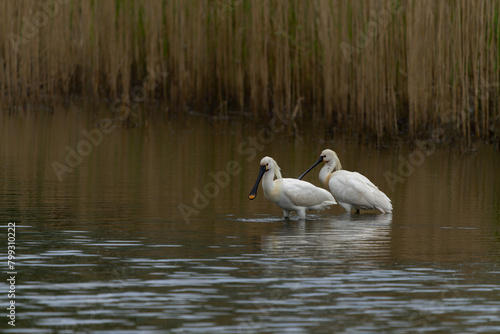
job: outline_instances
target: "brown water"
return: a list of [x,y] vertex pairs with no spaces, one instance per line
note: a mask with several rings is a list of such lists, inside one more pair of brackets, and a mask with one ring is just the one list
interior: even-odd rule
[[[474,151],[434,149],[431,141],[425,150],[410,151],[405,145],[380,150],[344,140],[302,124],[283,129],[282,122],[257,126],[248,121],[207,119],[198,115],[176,120],[161,116],[150,120],[146,126],[127,129],[115,122],[108,125],[106,109],[73,106],[13,115],[3,114],[0,120],[0,183],[2,235],[1,252],[6,254],[8,222],[16,222],[16,327],[9,326],[7,312],[9,287],[4,279],[0,284],[4,309],[0,327],[6,333],[324,333],[425,332],[500,333],[500,154],[494,148],[478,145]],[[327,211],[309,213],[307,220],[282,221],[282,211],[259,194],[253,202],[246,198],[257,176],[260,158],[268,154],[276,159],[285,177],[296,177],[310,166],[324,147],[336,150],[345,168],[365,174],[393,200],[394,215],[370,213],[348,215],[338,206]],[[305,178],[319,186],[318,167]],[[70,158],[68,166],[67,152],[80,149],[84,156]],[[92,144],[81,132],[85,130],[94,135]],[[53,166],[66,171],[58,176]],[[101,135],[94,130],[100,121]]]

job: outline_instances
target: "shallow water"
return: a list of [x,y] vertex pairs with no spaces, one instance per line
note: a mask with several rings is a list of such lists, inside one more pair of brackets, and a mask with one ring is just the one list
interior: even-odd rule
[[[500,154],[491,147],[478,145],[473,151],[433,149],[433,143],[412,152],[405,146],[380,150],[338,138],[298,123],[298,133],[270,124],[259,126],[236,120],[210,120],[197,116],[181,119],[154,118],[145,126],[125,130],[116,121],[98,144],[85,147],[83,129],[90,133],[100,121],[110,116],[105,110],[73,106],[68,109],[1,117],[0,150],[2,252],[6,254],[8,222],[16,222],[16,327],[10,326],[4,315],[0,327],[6,333],[372,333],[376,332],[411,333],[430,332],[491,333],[500,332],[500,176],[498,172]],[[373,212],[349,215],[337,206],[327,211],[309,213],[306,222],[294,217],[284,222],[281,209],[266,201],[261,190],[253,202],[246,198],[257,176],[260,160],[265,154],[275,157],[285,177],[297,177],[315,161],[321,150],[328,147],[337,151],[345,169],[360,171],[381,188],[394,202],[394,215],[384,215]],[[59,178],[53,167],[55,161],[66,165],[67,147],[86,154]],[[305,178],[319,186],[318,167]],[[3,292],[2,305],[8,305],[10,299]],[[1,291],[10,290],[3,280]]]

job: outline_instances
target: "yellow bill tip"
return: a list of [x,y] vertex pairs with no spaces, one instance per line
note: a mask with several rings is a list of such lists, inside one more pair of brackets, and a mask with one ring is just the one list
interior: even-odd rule
[[247,197],[251,200],[252,200],[257,196],[253,194],[252,194]]

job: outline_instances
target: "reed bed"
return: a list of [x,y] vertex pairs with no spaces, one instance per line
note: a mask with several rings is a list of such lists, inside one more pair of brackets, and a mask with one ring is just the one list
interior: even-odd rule
[[206,112],[250,111],[257,117],[310,118],[338,128],[350,128],[383,137],[404,134],[414,138],[422,135],[443,136],[448,133],[466,139],[500,137],[499,79],[500,1],[364,0],[263,1],[223,0],[58,0],[36,1],[0,1],[0,92],[3,105],[46,102],[61,96],[75,95],[141,102],[154,98],[164,101],[171,110],[189,107]]

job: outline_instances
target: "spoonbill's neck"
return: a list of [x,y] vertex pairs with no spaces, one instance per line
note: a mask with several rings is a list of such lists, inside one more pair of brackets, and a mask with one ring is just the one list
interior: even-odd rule
[[335,171],[335,168],[336,166],[333,161],[328,161],[323,167],[320,172],[319,174],[319,178],[321,182],[322,183],[326,186],[328,187],[328,184],[331,177]]
[[269,170],[265,172],[262,178],[262,185],[264,190],[269,189],[271,189],[273,185],[274,173],[270,170]]
[[274,170],[268,170],[264,175],[262,179],[262,185],[265,197],[269,199],[269,200],[273,200],[282,181],[281,177],[275,180],[274,179],[275,175]]

